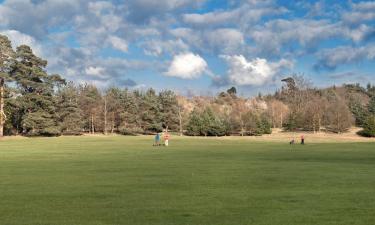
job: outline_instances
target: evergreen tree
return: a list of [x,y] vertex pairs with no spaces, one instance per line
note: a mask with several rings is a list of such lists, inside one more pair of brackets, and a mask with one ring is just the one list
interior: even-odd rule
[[373,96],[370,100],[368,106],[368,110],[370,114],[375,115],[375,96]]
[[367,137],[375,137],[375,115],[371,115],[369,116],[368,116],[363,126],[363,130],[358,133],[361,135]]
[[190,115],[189,120],[186,127],[186,134],[190,136],[200,136],[202,132],[201,133],[202,127],[202,121],[200,113],[199,113],[196,109],[192,111]]
[[6,84],[5,83],[7,79],[9,79],[8,73],[10,72],[11,66],[14,61],[14,56],[15,54],[12,48],[11,43],[7,37],[3,35],[0,35],[0,136],[1,138],[4,134],[4,125],[6,121],[6,116],[7,118],[4,108],[5,104],[5,88]]
[[227,93],[231,96],[236,96],[237,92],[237,89],[235,87],[231,87],[231,88],[227,90]]
[[367,137],[375,137],[375,96],[373,96],[370,101],[368,105],[368,109],[369,113],[366,118],[365,121],[362,126],[363,128],[363,130],[358,133],[361,135]]
[[23,133],[30,135],[44,135],[51,136],[60,134],[60,129],[57,123],[56,108],[53,96],[55,87],[65,82],[57,75],[49,76],[45,70],[48,62],[34,55],[30,47],[25,45],[22,45],[17,48],[16,55],[16,63],[13,65],[11,73],[12,78],[16,81],[18,89],[22,95],[18,98],[21,103],[21,109],[23,113],[22,122]]
[[267,119],[263,114],[262,117],[258,120],[257,125],[258,129],[257,130],[257,135],[270,134],[272,133],[272,125],[269,121],[269,119]]
[[72,134],[74,135],[81,134],[83,126],[82,117],[82,112],[78,104],[78,90],[76,86],[70,81],[67,85],[60,89],[57,95],[58,115],[60,126],[63,134]]
[[129,132],[134,133],[142,133],[144,132],[140,124],[139,103],[140,99],[140,95],[141,94],[136,91],[132,93],[125,89],[123,92],[122,97],[123,95],[121,104],[123,108],[121,115],[120,114],[121,120],[121,129],[126,131],[129,130]]
[[119,88],[113,87],[107,90],[104,97],[106,101],[106,105],[108,124],[108,128],[110,128],[110,132],[113,133],[117,129],[118,129],[121,123],[120,116],[123,111],[122,107],[121,106],[123,95],[122,91]]
[[163,91],[159,93],[160,111],[161,116],[161,120],[163,127],[173,130],[177,130],[179,125],[179,113],[178,102],[175,94],[171,91]]
[[222,119],[216,116],[215,115],[210,107],[207,107],[204,111],[200,113],[196,110],[193,111],[190,116],[189,121],[187,125],[187,135],[194,136],[223,136],[229,134],[230,127],[229,124],[225,123]]
[[162,131],[161,112],[161,107],[156,94],[155,90],[151,89],[148,89],[142,96],[141,103],[140,101],[139,108],[141,116],[141,121],[140,121],[142,129],[147,133],[159,132]]
[[79,106],[83,112],[84,128],[93,134],[97,131],[100,130],[102,120],[101,115],[102,117],[102,97],[99,91],[95,86],[86,84],[79,87]]

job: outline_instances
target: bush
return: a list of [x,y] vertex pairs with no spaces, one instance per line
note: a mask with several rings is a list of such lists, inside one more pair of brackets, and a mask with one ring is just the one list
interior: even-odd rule
[[186,134],[190,136],[223,136],[229,134],[230,127],[229,124],[220,118],[216,116],[210,108],[206,108],[203,112],[199,112],[195,110],[191,113],[189,121],[187,125],[187,129]]
[[123,127],[119,129],[119,133],[123,135],[128,135],[135,136],[141,134],[145,133],[144,132],[144,130],[138,127],[128,128],[130,127]]
[[62,135],[69,136],[81,136],[82,134],[82,132],[80,131],[66,131],[62,132]]
[[366,137],[375,137],[375,116],[373,115],[371,116],[369,116],[366,120],[362,131],[358,132],[359,135]]
[[32,130],[26,133],[26,136],[31,137],[43,136],[48,137],[53,137],[60,136],[61,134],[61,132],[59,128],[57,127],[49,127],[41,130],[33,131]]

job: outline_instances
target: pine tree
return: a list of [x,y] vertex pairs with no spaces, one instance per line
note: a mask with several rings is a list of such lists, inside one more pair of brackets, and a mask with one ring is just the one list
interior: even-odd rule
[[142,96],[141,102],[139,106],[139,108],[141,116],[141,126],[143,130],[147,133],[159,132],[162,131],[161,113],[160,110],[161,107],[156,94],[155,90],[151,89],[148,89]]
[[113,87],[107,90],[104,97],[105,101],[106,101],[107,119],[108,120],[106,129],[109,129],[111,133],[114,133],[116,128],[117,130],[120,125],[121,121],[120,120],[120,116],[123,111],[121,106],[123,95],[122,91],[119,88]]
[[79,87],[79,106],[83,113],[84,128],[90,132],[92,134],[101,129],[100,128],[102,120],[101,116],[102,114],[102,105],[100,104],[102,101],[102,97],[99,91],[95,86],[86,84]]
[[375,96],[373,96],[370,100],[368,106],[368,110],[370,114],[375,115]]
[[349,108],[352,113],[353,114],[355,119],[355,123],[357,126],[361,127],[363,126],[368,115],[368,110],[363,106],[362,106],[360,102],[356,101],[351,101],[349,104]]
[[4,109],[5,103],[5,83],[8,78],[9,78],[8,74],[10,71],[11,65],[13,61],[15,53],[14,52],[12,48],[11,43],[7,37],[3,35],[0,35],[0,137],[3,137],[4,133],[4,125],[6,121],[6,114]]
[[187,132],[186,134],[190,136],[200,136],[202,132],[201,133],[202,128],[202,124],[203,122],[201,118],[201,116],[197,110],[196,109],[191,112],[188,123],[186,127]]
[[23,113],[21,125],[25,134],[30,135],[44,135],[51,136],[60,134],[60,129],[57,123],[56,108],[53,96],[55,87],[65,82],[57,75],[49,76],[45,70],[48,62],[34,55],[30,47],[25,45],[22,45],[17,48],[16,55],[16,63],[12,66],[11,76],[16,82],[21,95],[18,100],[21,102],[21,108]]
[[120,128],[119,126],[120,133],[124,134],[124,135],[128,134],[131,135],[140,134],[144,133],[144,131],[141,127],[140,118],[139,107],[139,103],[141,100],[141,94],[137,90],[133,92],[130,92],[130,91],[126,89],[122,91],[121,103],[120,124]]
[[159,93],[160,111],[161,117],[162,126],[171,130],[178,130],[179,122],[179,113],[178,102],[175,94],[171,91],[163,91]]
[[78,104],[78,90],[76,86],[70,81],[67,85],[60,89],[57,94],[58,116],[61,129],[63,134],[76,135],[81,134],[83,126],[82,117],[82,112]]
[[375,115],[369,115],[366,120],[363,126],[363,130],[358,133],[361,135],[367,137],[375,137]]

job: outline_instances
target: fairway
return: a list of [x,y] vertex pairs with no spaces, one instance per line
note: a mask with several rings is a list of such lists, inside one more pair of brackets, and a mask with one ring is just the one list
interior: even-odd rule
[[359,225],[375,224],[375,143],[363,143],[309,144],[304,146],[273,142],[269,143],[246,139],[192,138],[181,138],[173,137],[169,147],[152,147],[153,137],[134,137],[116,136],[107,137],[19,138],[0,140],[0,224],[13,225],[69,225],[84,224],[175,225],[183,224],[200,225],[218,224],[223,225],[299,225],[352,224]]

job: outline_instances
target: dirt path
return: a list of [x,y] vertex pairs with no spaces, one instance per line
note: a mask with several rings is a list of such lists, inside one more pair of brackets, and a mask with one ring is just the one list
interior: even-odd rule
[[[357,128],[352,128],[350,131],[342,134],[324,133],[302,132],[284,132],[279,129],[274,129],[272,134],[268,135],[258,136],[249,136],[243,137],[239,136],[217,137],[217,139],[224,140],[226,139],[231,140],[248,140],[270,142],[283,142],[287,143],[293,139],[298,143],[300,142],[300,136],[304,135],[306,143],[327,143],[350,142],[373,142],[375,145],[375,138],[365,138],[355,134],[361,129]],[[26,137],[16,136],[6,137],[0,139],[4,141],[7,140],[28,139]],[[98,137],[102,138],[113,137],[113,135],[106,136],[99,134],[95,135],[85,135],[82,137]],[[204,137],[194,137],[197,138],[206,138]],[[153,139],[153,136],[150,136],[150,139]],[[123,135],[117,135],[120,137]],[[172,138],[178,138],[177,136]],[[188,138],[187,136],[182,138]],[[214,136],[209,138],[215,138]]]
[[320,132],[322,133],[304,132],[284,132],[279,129],[274,129],[272,134],[254,137],[226,137],[224,138],[234,139],[238,138],[241,139],[245,138],[254,140],[255,141],[267,141],[284,142],[288,142],[293,139],[299,144],[301,135],[304,135],[306,143],[319,143],[326,142],[324,143],[333,142],[333,143],[340,142],[375,142],[375,138],[367,138],[357,135],[357,132],[361,129],[357,128],[352,128],[350,131],[342,134],[326,133]]

